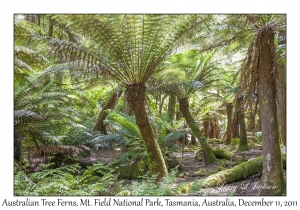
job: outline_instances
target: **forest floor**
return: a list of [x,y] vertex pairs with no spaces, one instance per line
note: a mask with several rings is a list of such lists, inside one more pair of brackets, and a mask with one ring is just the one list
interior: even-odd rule
[[[195,158],[197,152],[190,150],[192,148],[186,147],[183,153],[179,152],[172,152],[171,157],[175,158],[179,161],[180,169],[174,183],[174,187],[182,183],[193,182],[204,178],[219,171],[221,165],[223,168],[222,160],[216,163],[206,166],[205,165],[203,160],[200,161]],[[259,196],[259,190],[261,174],[257,174],[246,179],[230,183],[221,183],[216,187],[212,188],[202,189],[199,195],[206,196],[227,196],[231,195],[238,196]],[[109,150],[104,151],[98,150],[92,150],[89,156],[85,157],[80,156],[76,158],[82,162],[91,163],[95,163],[100,161],[105,164],[109,164],[109,163],[114,161],[117,156],[121,153],[121,150],[117,148]],[[241,156],[247,160],[253,159],[262,155],[262,149],[250,149],[252,150],[241,152],[233,152],[233,157]],[[39,163],[46,163],[46,157],[31,157],[29,162],[33,171],[37,171],[41,170]],[[231,168],[234,166],[235,160],[228,161],[227,159],[226,164],[226,168]],[[130,185],[131,180],[127,180],[126,183]],[[202,155],[200,152],[200,156]]]

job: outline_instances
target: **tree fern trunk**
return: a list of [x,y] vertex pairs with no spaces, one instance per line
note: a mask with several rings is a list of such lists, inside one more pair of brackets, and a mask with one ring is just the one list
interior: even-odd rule
[[48,31],[48,35],[49,37],[53,37],[54,22],[51,18],[50,16],[49,18],[49,22]]
[[209,116],[206,116],[208,117],[204,119],[203,122],[203,133],[206,138],[208,137],[209,127]]
[[[270,188],[261,189],[260,194],[263,195],[283,195],[286,191],[286,185],[283,170],[279,136],[276,105],[276,93],[274,69],[273,70],[274,64],[274,32],[267,27],[262,31],[260,39],[260,60],[258,72],[258,99],[260,110],[260,116],[262,129],[263,149],[263,171],[260,185],[271,186]],[[271,187],[275,187],[275,190]]]
[[105,111],[109,109],[114,109],[117,101],[120,96],[122,93],[122,91],[116,90],[116,92],[111,95],[107,102],[106,102],[99,115],[96,123],[94,127],[93,128],[94,131],[99,131],[103,134],[107,134],[106,125],[105,127],[104,122],[105,118],[106,120],[107,114]]
[[[277,92],[278,90],[277,97],[278,101],[277,102],[277,112],[279,125],[280,131],[281,140],[284,146],[285,145],[286,147],[286,67],[285,63],[280,62],[279,64],[278,62],[278,67]],[[279,34],[279,38],[280,40],[278,44],[281,45],[286,43],[286,41],[285,34]]]
[[205,163],[206,165],[217,161],[217,159],[214,154],[213,151],[207,142],[206,138],[204,137],[199,128],[198,125],[192,116],[189,110],[189,105],[187,97],[179,100],[179,104],[180,110],[187,123],[191,129],[193,133],[194,136],[198,138],[202,148],[205,161]]
[[234,111],[233,126],[233,138],[238,138],[240,137],[239,130],[239,115],[238,110],[238,106],[236,103]]
[[128,103],[127,90],[125,90],[124,93],[123,108],[123,113],[127,114],[128,115],[132,115],[133,114],[131,109],[130,108]]
[[231,144],[232,136],[232,113],[233,107],[232,103],[228,103],[226,104],[227,118],[227,123],[226,138],[226,144],[229,144],[227,145]]
[[157,177],[158,182],[164,176],[168,174],[167,168],[157,140],[154,134],[150,124],[148,120],[148,117],[146,109],[146,88],[144,84],[132,84],[127,86],[126,88],[128,100],[129,105],[133,112],[134,112],[137,125],[139,127],[140,131],[145,143],[148,157],[148,162],[150,170],[154,173],[159,175]]
[[249,150],[247,138],[247,134],[245,121],[244,110],[244,105],[242,101],[243,101],[243,96],[241,96],[237,98],[238,108],[239,117],[240,133],[240,140],[239,142],[238,151],[244,151]]
[[175,114],[176,100],[176,96],[172,95],[169,96],[168,111],[169,117],[172,122],[174,119]]

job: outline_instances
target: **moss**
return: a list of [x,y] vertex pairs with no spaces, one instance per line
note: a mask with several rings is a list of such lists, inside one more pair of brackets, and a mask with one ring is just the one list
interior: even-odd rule
[[233,138],[231,142],[232,145],[238,145],[240,140],[239,138]]
[[209,142],[209,143],[216,144],[221,144],[225,143],[221,140],[223,139],[219,139],[213,138],[214,139],[210,139]]
[[231,160],[232,158],[232,153],[229,151],[225,149],[219,148],[212,148],[214,153],[217,158],[224,158],[228,160]]
[[233,166],[235,166],[247,161],[248,161],[248,158],[246,156],[238,155],[237,157],[236,155],[234,159],[235,163],[234,161]]
[[125,190],[120,192],[116,195],[119,196],[130,196],[131,194],[132,193],[128,190]]
[[221,165],[219,165],[225,168],[229,166],[229,161],[225,159],[222,159],[221,161]]
[[240,164],[230,169],[227,169],[211,175],[204,179],[202,185],[202,187],[214,187],[224,183],[228,183],[242,179],[245,179],[250,176],[257,174],[261,172],[263,167],[263,161],[262,157],[259,157]]
[[238,151],[248,151],[249,149],[248,144],[242,144],[240,143],[238,147]]
[[199,169],[198,171],[194,172],[193,172],[191,176],[207,176],[213,173],[212,171],[204,169]]
[[227,169],[226,168],[221,166],[219,166],[218,169],[218,171],[222,171]]

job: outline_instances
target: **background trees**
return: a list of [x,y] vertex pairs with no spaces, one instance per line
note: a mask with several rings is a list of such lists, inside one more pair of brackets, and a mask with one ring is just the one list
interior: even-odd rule
[[[227,143],[230,144],[231,136],[230,107],[228,106],[228,124],[224,123],[226,119],[225,104],[230,104],[233,99],[227,96],[234,92],[237,97],[243,95],[246,99],[232,111],[239,114],[240,126],[244,132],[240,132],[240,139],[247,139],[246,126],[252,131],[258,121],[254,114],[259,110],[264,144],[264,167],[263,180],[272,179],[272,183],[282,187],[276,192],[260,192],[264,194],[284,194],[284,177],[282,171],[278,132],[285,144],[284,113],[285,84],[277,72],[277,60],[280,72],[284,74],[285,47],[284,43],[277,44],[277,37],[285,37],[285,17],[281,15],[135,15],[124,15],[26,15],[25,20],[18,18],[15,22],[14,70],[15,74],[15,131],[16,149],[20,150],[21,139],[30,139],[35,146],[55,144],[63,145],[81,143],[100,144],[115,140],[113,144],[124,145],[125,140],[132,143],[135,135],[144,141],[148,166],[153,174],[158,174],[157,180],[168,174],[166,163],[167,149],[166,142],[188,132],[186,125],[181,126],[186,130],[173,135],[174,126],[182,116],[200,142],[206,164],[218,161],[208,140],[220,137],[213,134],[227,131]],[[106,92],[107,86],[118,87],[113,94]],[[282,128],[278,131],[276,113],[280,118]],[[129,115],[132,110],[134,118],[121,114],[122,109]],[[214,116],[214,125],[204,120]],[[207,125],[219,132],[210,132],[206,130]],[[130,125],[133,130],[119,129]],[[16,159],[20,160],[20,153],[16,151]],[[280,95],[276,104],[276,93]],[[242,121],[244,113],[247,121]],[[133,135],[125,135],[137,130]],[[240,145],[240,150],[248,149]],[[273,92],[262,91],[267,88]],[[279,179],[273,179],[274,173]],[[91,130],[97,131],[101,130],[102,134]],[[127,138],[122,138],[120,132]],[[175,120],[176,109],[178,114]],[[239,61],[244,57],[243,63]]]

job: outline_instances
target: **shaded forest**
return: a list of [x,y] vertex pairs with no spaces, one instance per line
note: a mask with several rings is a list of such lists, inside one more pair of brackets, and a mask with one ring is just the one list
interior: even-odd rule
[[286,15],[276,14],[203,15],[193,14],[171,15],[133,14],[67,14],[15,14],[14,19],[14,196],[54,196],[58,195],[115,196],[159,196],[210,195],[233,196],[249,195],[253,196],[286,195]]

